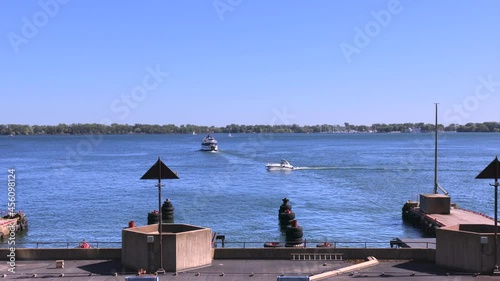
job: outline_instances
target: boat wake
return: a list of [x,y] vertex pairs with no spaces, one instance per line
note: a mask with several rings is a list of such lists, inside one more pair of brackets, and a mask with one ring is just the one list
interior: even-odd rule
[[381,167],[376,167],[354,166],[341,166],[343,167],[335,166],[304,166],[302,167],[294,167],[293,170],[368,170],[389,171],[410,171],[413,169],[409,168],[403,168]]
[[309,167],[305,166],[303,167],[294,167],[293,170],[332,170],[339,169],[339,167]]

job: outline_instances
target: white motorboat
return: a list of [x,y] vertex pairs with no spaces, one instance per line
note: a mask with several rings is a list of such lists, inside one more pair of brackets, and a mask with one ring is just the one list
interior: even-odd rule
[[282,159],[280,163],[267,163],[266,166],[267,170],[271,171],[272,170],[292,170],[295,168],[286,160]]
[[214,152],[218,151],[218,144],[216,139],[212,136],[211,135],[207,135],[202,141],[201,148],[201,150],[205,151],[209,151]]

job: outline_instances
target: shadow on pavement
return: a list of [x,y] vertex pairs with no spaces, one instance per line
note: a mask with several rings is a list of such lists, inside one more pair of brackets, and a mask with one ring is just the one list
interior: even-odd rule
[[104,261],[86,265],[80,266],[78,268],[93,274],[100,275],[111,275],[115,273],[122,274],[134,274],[137,272],[128,272],[123,268],[122,267],[121,262],[117,260],[110,260],[108,261]]
[[432,275],[442,276],[455,275],[461,275],[476,276],[476,273],[466,272],[455,271],[451,270],[438,266],[433,263],[425,262],[411,261],[407,261],[393,266],[394,268],[398,268],[407,270],[415,272],[416,274],[420,273],[424,273]]

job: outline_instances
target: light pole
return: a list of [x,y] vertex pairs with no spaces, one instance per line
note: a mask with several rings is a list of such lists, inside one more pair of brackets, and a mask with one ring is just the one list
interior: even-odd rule
[[434,171],[434,194],[437,194],[438,181],[437,177],[438,157],[438,103],[435,103],[435,152]]

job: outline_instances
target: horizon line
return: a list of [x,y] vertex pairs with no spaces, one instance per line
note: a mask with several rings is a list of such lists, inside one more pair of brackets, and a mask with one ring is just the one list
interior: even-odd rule
[[[166,124],[142,123],[136,123],[132,124],[128,123],[113,123],[109,124],[99,123],[69,123],[47,124],[22,124],[18,123],[0,124],[0,126],[55,126],[64,125],[68,126],[75,125],[95,125],[110,126],[114,125],[131,126],[141,125],[152,126],[174,126],[178,127],[185,126],[210,127],[219,127],[219,128],[236,125],[237,126],[298,126],[302,127],[311,126],[345,126],[346,123],[350,126],[362,126],[385,125],[399,125],[410,124],[414,125],[419,124],[430,125],[434,126],[434,123],[418,122],[387,123],[373,123],[369,125],[363,124],[352,124],[348,122],[344,122],[344,124],[328,124],[328,123],[309,125],[301,125],[296,123],[288,124],[272,124],[274,125],[266,124],[239,124],[233,123],[225,125],[220,126],[214,125],[208,125],[184,124],[179,125],[170,123]],[[453,125],[458,126],[470,124],[499,123],[498,121],[485,121],[481,122],[468,122],[464,124],[454,123],[444,124],[439,122],[438,125],[447,126]]]

